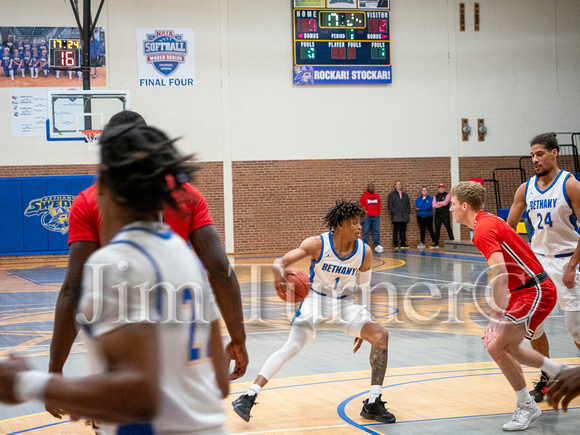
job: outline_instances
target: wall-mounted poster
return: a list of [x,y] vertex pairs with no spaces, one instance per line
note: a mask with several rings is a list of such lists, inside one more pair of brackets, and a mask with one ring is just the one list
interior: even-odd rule
[[195,85],[194,39],[193,28],[180,28],[162,27],[160,28],[143,28],[137,29],[137,50],[139,77],[139,86],[144,87],[190,87]]
[[[61,87],[82,86],[82,77],[80,66],[83,62],[82,53],[82,41],[78,27],[0,27],[0,50],[1,54],[0,81],[0,87]],[[91,81],[91,87],[106,86],[106,60],[105,31],[104,27],[97,27],[92,35],[90,45]]]

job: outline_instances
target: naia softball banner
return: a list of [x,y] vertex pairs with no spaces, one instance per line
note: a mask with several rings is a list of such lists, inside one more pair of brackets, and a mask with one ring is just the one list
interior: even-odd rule
[[194,45],[193,29],[187,28],[139,28],[137,32],[137,50],[139,77],[139,87],[184,87],[193,86],[195,82]]

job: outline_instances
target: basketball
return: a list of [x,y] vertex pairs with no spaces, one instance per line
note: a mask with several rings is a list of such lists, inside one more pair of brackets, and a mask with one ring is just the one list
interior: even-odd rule
[[286,269],[286,279],[289,285],[284,285],[278,282],[275,286],[277,294],[283,301],[296,302],[300,302],[306,298],[310,290],[310,281],[307,275],[302,271],[298,269]]

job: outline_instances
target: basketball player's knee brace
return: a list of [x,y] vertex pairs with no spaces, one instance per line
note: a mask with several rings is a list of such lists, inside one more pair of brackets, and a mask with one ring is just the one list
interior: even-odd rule
[[541,324],[536,327],[534,334],[532,338],[532,341],[541,338],[544,334],[544,322],[541,323]]
[[575,342],[580,344],[580,311],[565,311],[565,321],[566,327],[570,335],[571,335]]

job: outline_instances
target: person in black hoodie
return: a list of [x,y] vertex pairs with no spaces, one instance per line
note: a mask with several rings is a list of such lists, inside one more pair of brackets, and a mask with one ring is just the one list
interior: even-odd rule
[[431,249],[439,249],[440,232],[441,226],[443,224],[447,231],[450,240],[454,240],[453,232],[450,223],[450,214],[449,210],[450,206],[450,196],[445,190],[445,186],[442,182],[439,186],[439,191],[435,197],[433,203],[433,207],[435,211],[434,216],[434,222],[435,240]]

